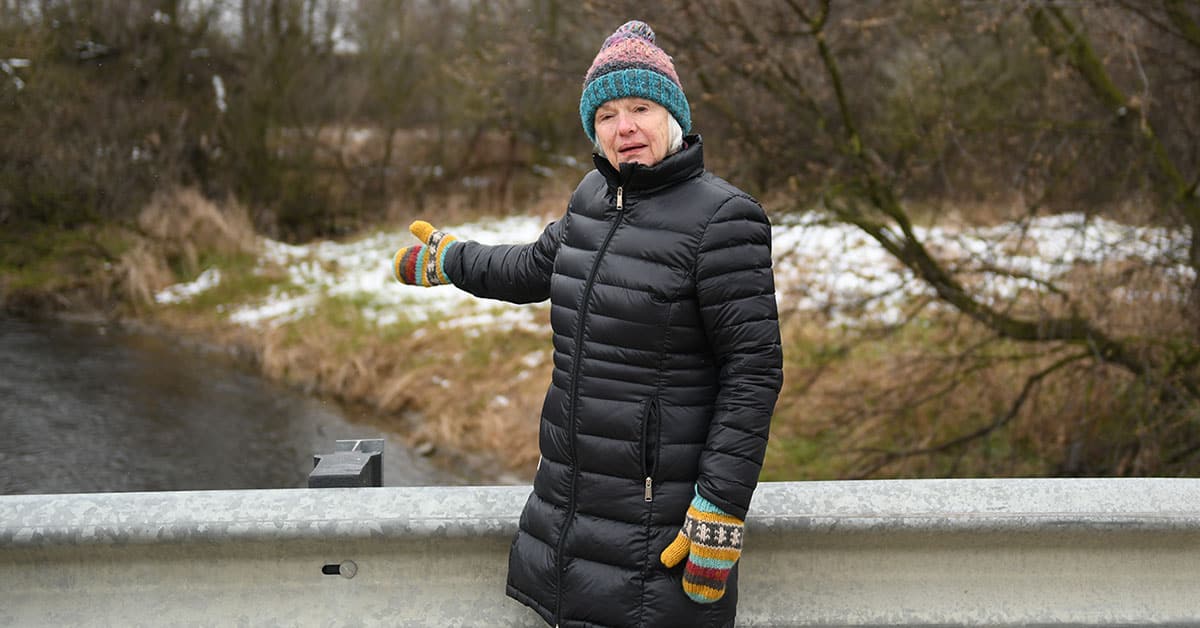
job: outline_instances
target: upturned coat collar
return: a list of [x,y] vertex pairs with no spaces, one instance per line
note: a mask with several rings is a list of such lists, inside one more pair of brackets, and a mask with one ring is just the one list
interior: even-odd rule
[[619,171],[610,164],[606,157],[598,153],[593,153],[593,161],[597,169],[604,177],[610,189],[623,188],[626,196],[640,196],[652,193],[700,175],[704,170],[702,138],[698,135],[684,136],[685,147],[678,152],[666,158],[654,166],[648,167],[634,163],[622,163]]

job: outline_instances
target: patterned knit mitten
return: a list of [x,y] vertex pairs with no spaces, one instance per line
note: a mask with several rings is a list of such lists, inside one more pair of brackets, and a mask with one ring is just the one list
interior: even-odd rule
[[697,493],[688,509],[684,524],[677,537],[661,554],[660,560],[668,569],[677,565],[684,557],[688,558],[682,581],[683,590],[691,599],[699,603],[712,603],[724,596],[726,581],[731,569],[740,557],[744,535],[744,521],[724,512],[718,507]]
[[393,265],[394,274],[397,280],[407,285],[431,286],[452,283],[444,269],[445,256],[450,247],[458,242],[457,238],[436,229],[428,222],[417,220],[410,225],[410,232],[424,244],[402,248],[395,255]]

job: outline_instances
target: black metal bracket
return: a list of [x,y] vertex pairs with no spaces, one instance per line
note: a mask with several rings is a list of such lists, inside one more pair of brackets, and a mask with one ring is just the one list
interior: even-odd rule
[[384,439],[364,439],[360,440],[336,440],[333,454],[314,454],[314,467],[308,477],[308,488],[357,487],[379,487],[383,486],[382,461]]

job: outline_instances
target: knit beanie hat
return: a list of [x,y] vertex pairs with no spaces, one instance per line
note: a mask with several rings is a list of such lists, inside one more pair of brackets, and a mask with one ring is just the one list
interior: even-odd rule
[[585,77],[580,104],[581,120],[586,134],[592,142],[596,142],[594,120],[596,111],[606,102],[626,97],[640,97],[660,104],[673,115],[685,134],[689,132],[691,125],[690,108],[671,59],[655,42],[655,34],[645,22],[634,20],[624,24],[605,40]]

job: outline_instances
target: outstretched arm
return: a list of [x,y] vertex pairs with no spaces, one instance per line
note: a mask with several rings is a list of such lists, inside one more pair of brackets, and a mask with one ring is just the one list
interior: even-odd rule
[[478,297],[496,299],[516,303],[530,303],[549,299],[550,279],[561,239],[564,219],[549,224],[535,242],[521,245],[487,245],[470,241],[454,246],[446,257],[446,273],[456,286]]
[[402,283],[427,287],[450,283],[476,296],[520,303],[541,301],[548,298],[550,278],[561,238],[563,219],[548,225],[536,241],[522,245],[487,245],[471,241],[464,241],[436,229],[426,221],[415,221],[409,229],[423,244],[399,249],[393,260],[394,276]]

